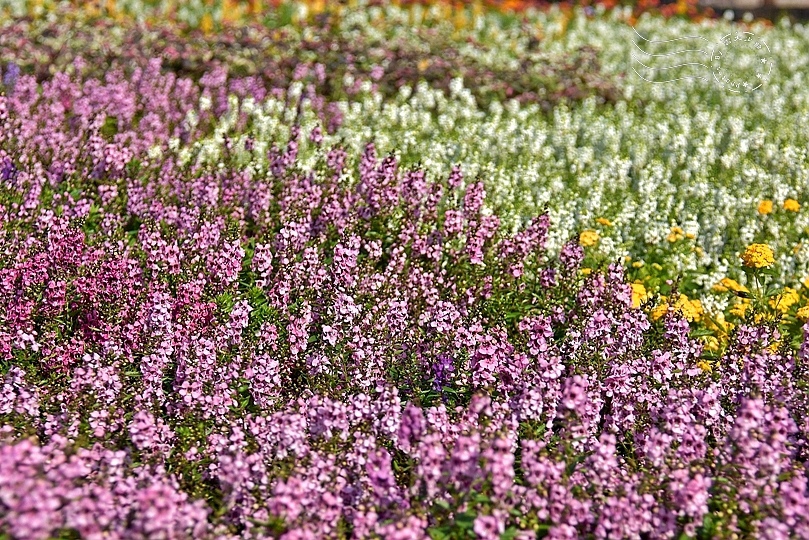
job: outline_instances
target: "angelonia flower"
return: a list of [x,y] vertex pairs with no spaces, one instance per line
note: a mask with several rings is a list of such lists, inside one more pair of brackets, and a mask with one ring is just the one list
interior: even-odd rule
[[[789,238],[807,225],[799,208],[756,213],[756,201],[802,193],[767,171],[803,171],[805,130],[747,131],[738,109],[677,115],[694,105],[676,89],[639,90],[649,106],[636,111],[601,74],[600,57],[613,72],[626,55],[606,37],[631,34],[627,24],[593,10],[591,27],[581,15],[530,14],[529,22],[565,22],[574,60],[563,62],[506,25],[474,23],[445,54],[418,52],[445,33],[402,22],[420,10],[360,5],[324,31],[301,21],[277,31],[251,29],[198,40],[147,25],[105,35],[103,22],[68,39],[54,31],[31,43],[32,28],[62,28],[62,22],[2,21],[0,48],[19,70],[4,65],[0,113],[0,536],[14,539],[459,538],[809,538],[809,401],[805,393],[809,344],[804,288],[798,282],[755,304],[728,254],[747,246],[740,259],[748,269],[801,272],[800,261],[774,262],[784,245],[751,243],[780,227]],[[709,295],[739,295],[726,320],[678,280],[688,268]],[[743,198],[707,176],[749,167],[748,152],[761,160]],[[552,101],[542,102],[530,68],[542,66],[568,83]],[[800,87],[799,76],[784,82],[784,126],[800,125]],[[676,152],[626,145],[643,126]],[[99,34],[121,49],[109,64]],[[619,264],[644,247],[648,264]],[[514,56],[536,47],[530,64],[514,63]],[[769,313],[787,321],[785,329],[762,317]],[[676,19],[668,33],[690,28]],[[470,89],[463,80],[486,82]]]
[[564,245],[559,256],[560,261],[566,270],[571,271],[577,269],[584,258],[584,251],[581,245],[578,242],[570,241]]

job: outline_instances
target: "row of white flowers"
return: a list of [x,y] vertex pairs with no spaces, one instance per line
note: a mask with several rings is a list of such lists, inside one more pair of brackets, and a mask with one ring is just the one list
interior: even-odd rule
[[[770,243],[777,255],[781,283],[794,284],[809,275],[809,246],[802,242],[809,229],[809,207],[793,213],[781,209],[787,198],[809,204],[809,92],[804,75],[809,63],[809,31],[800,25],[752,26],[748,29],[767,42],[776,65],[764,87],[750,94],[732,95],[710,81],[683,80],[657,85],[641,80],[630,70],[630,55],[636,35],[621,11],[587,17],[581,10],[571,18],[558,11],[529,14],[527,23],[509,25],[493,14],[462,31],[487,45],[487,52],[477,60],[492,65],[511,63],[526,55],[571,51],[582,45],[596,46],[603,69],[619,79],[625,97],[613,105],[598,104],[595,98],[557,107],[549,114],[536,104],[521,105],[512,100],[479,109],[469,88],[475,81],[454,80],[448,95],[425,84],[402,88],[397,97],[386,101],[367,84],[357,99],[340,104],[345,120],[337,132],[325,137],[325,146],[338,142],[351,148],[355,157],[371,139],[382,154],[393,150],[405,164],[421,163],[434,177],[445,177],[453,164],[460,163],[468,179],[479,177],[487,184],[490,206],[514,226],[548,205],[554,225],[551,247],[556,248],[583,229],[597,229],[601,238],[596,248],[611,257],[645,261],[653,251],[672,271],[689,274],[709,306],[716,304],[707,294],[711,286],[727,274],[739,278],[737,252],[752,241]],[[266,169],[267,140],[287,137],[295,113],[280,100],[237,102],[234,97],[231,110],[212,137],[182,151],[185,158],[215,163],[220,159],[222,135],[229,134],[242,149],[246,134],[232,133],[238,109],[252,116],[256,152],[241,154],[246,167],[261,175]],[[724,20],[694,23],[681,20],[643,17],[636,23],[639,33],[661,40],[696,34],[716,43],[735,28]],[[352,11],[342,19],[342,32],[385,32],[389,37],[405,34],[413,17],[397,7]],[[316,115],[304,105],[301,155],[310,167],[317,161],[317,150],[305,137],[318,125]],[[686,250],[667,239],[675,225],[694,238]],[[761,200],[773,200],[776,210],[768,216],[756,210]],[[537,33],[543,36],[535,52],[529,51],[528,40]],[[301,96],[302,88],[298,83],[288,90],[291,96]],[[373,22],[382,16],[397,24],[377,25]],[[609,219],[611,227],[595,223],[599,217]],[[464,54],[480,54],[472,46]],[[446,31],[455,31],[448,21]]]

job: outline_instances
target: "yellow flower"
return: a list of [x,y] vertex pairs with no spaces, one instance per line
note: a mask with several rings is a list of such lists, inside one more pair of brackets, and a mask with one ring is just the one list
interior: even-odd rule
[[783,208],[788,211],[794,212],[798,212],[800,209],[800,205],[797,200],[791,198],[784,201]]
[[[643,261],[636,261],[632,263],[632,266],[635,268],[640,268],[644,266],[644,265]],[[809,278],[807,278],[807,281],[809,281]]]
[[725,277],[719,282],[713,286],[712,290],[716,292],[726,292],[730,290],[734,292],[750,292],[747,288],[736,281],[728,277]]
[[232,0],[224,0],[222,7],[222,23],[229,23],[234,21],[238,18],[239,10],[239,6]]
[[684,317],[690,322],[699,321],[704,312],[700,300],[691,300],[685,295],[681,293],[674,306],[675,308],[680,310]]
[[712,371],[711,364],[704,360],[702,360],[696,363],[697,367],[701,369],[704,372],[711,373]]
[[476,0],[472,5],[473,15],[476,19],[480,17],[484,10],[482,2],[478,0]]
[[769,346],[765,349],[772,353],[776,353],[778,349],[781,345],[781,341],[779,340],[774,342]]
[[672,243],[682,239],[684,234],[683,229],[677,226],[671,228],[670,234],[667,236],[667,240]]
[[799,320],[805,321],[809,320],[809,305],[807,305],[802,307],[797,311],[796,316]]
[[795,304],[800,300],[800,296],[796,290],[786,286],[783,293],[776,296],[769,300],[769,304],[771,308],[776,309],[784,313],[788,312],[790,307]]
[[695,317],[695,321],[699,321],[704,313],[704,309],[702,305],[700,300],[694,299],[689,301],[691,308],[691,310]]
[[734,325],[725,319],[724,313],[720,312],[713,318],[707,318],[706,323],[706,328],[713,331],[717,332],[721,335],[726,335],[734,329]]
[[597,223],[603,226],[610,227],[613,225],[611,221],[607,218],[599,217],[596,221],[598,222]]
[[663,267],[658,263],[653,263],[652,265],[653,269],[657,270],[658,271],[662,271],[663,269]]
[[584,267],[586,268],[581,268],[580,271],[583,275],[590,275],[593,269],[589,268]]
[[310,8],[314,14],[320,14],[326,10],[327,4],[324,0],[315,0],[309,3]]
[[589,229],[582,232],[579,237],[579,243],[584,247],[588,247],[595,246],[598,242],[600,238],[598,232],[594,230]]
[[650,317],[655,321],[661,318],[671,307],[681,312],[684,317],[690,322],[699,321],[704,312],[700,300],[691,300],[685,295],[681,293],[672,307],[668,302],[668,300],[664,295],[661,298],[662,303],[654,308],[650,313]]
[[751,305],[749,299],[740,299],[740,301],[735,303],[731,309],[730,308],[730,313],[740,318],[744,316]]
[[[695,234],[691,233],[687,233],[686,232],[685,237],[692,240],[696,238]],[[699,249],[698,247],[697,249]]]
[[758,208],[758,212],[762,215],[766,215],[772,213],[773,209],[773,202],[770,200],[764,200],[759,203]]
[[704,339],[705,344],[704,345],[704,350],[712,352],[718,351],[720,347],[719,340],[714,336],[705,336]]
[[774,255],[772,250],[767,244],[751,244],[740,256],[740,257],[744,265],[749,268],[759,269],[771,266],[774,262]]
[[650,316],[653,321],[657,321],[664,315],[668,312],[669,305],[665,302],[655,307],[650,313]]
[[465,28],[467,26],[467,22],[465,10],[460,9],[455,10],[454,25],[457,30]]
[[257,15],[261,13],[261,8],[262,8],[260,0],[253,0],[249,2],[249,13],[252,15]]
[[205,13],[202,18],[200,24],[200,28],[204,34],[209,34],[213,29],[213,21],[212,17],[210,13]]
[[642,283],[636,281],[636,282],[631,284],[632,290],[632,307],[637,308],[648,298],[648,294],[645,287]]
[[720,311],[716,316],[715,325],[714,325],[718,331],[726,336],[737,326],[729,321],[725,320],[725,314]]
[[801,249],[802,247],[802,243],[798,243],[797,245],[793,247],[793,254],[797,255]]

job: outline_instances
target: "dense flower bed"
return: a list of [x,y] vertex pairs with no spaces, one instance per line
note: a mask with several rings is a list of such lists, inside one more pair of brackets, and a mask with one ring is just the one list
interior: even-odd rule
[[[203,53],[211,44],[190,42],[186,58],[200,64],[174,71],[158,54],[161,37],[132,52],[133,34],[112,37],[134,61],[101,71],[87,32],[75,50],[63,49],[53,73],[38,59],[48,42],[36,39],[14,53],[9,45],[39,22],[16,23],[4,34],[0,111],[0,535],[11,538],[805,538],[809,536],[807,343],[802,342],[803,288],[782,289],[803,267],[783,265],[782,240],[798,233],[801,193],[768,205],[749,195],[763,229],[710,249],[726,262],[713,295],[739,300],[732,314],[694,300],[695,280],[681,280],[676,258],[653,253],[628,220],[649,210],[639,204],[602,216],[563,214],[558,204],[585,204],[571,182],[567,201],[550,200],[565,187],[526,202],[503,175],[520,173],[508,156],[527,155],[543,121],[556,126],[555,141],[536,159],[557,165],[580,150],[574,133],[611,120],[627,131],[646,113],[628,113],[626,96],[614,106],[573,99],[545,114],[538,104],[479,102],[458,76],[385,90],[367,59],[369,75],[350,93],[354,81],[318,79],[317,61],[289,74],[291,56],[270,56],[278,74],[229,72],[227,52],[217,63]],[[696,246],[709,232],[667,222],[661,245]],[[679,212],[676,200],[698,200],[701,194],[659,169],[660,187],[678,182],[683,194],[664,193],[655,205]],[[627,264],[615,229],[663,270]],[[574,51],[587,23],[596,37],[616,21],[573,22]],[[773,141],[802,141],[800,132],[779,124]],[[649,116],[674,123],[650,91]],[[660,164],[660,156],[636,164],[641,179]],[[803,115],[797,87],[786,118]],[[498,55],[510,41],[501,35],[486,43]],[[636,185],[630,182],[612,195],[616,206]],[[509,155],[483,137],[517,145]],[[359,30],[373,33],[362,13],[355,13]],[[742,219],[728,202],[727,219]]]
[[[100,79],[108,72],[119,68],[127,72],[136,67],[145,68],[151,60],[159,58],[164,69],[197,80],[215,67],[226,70],[231,77],[254,80],[270,87],[287,89],[294,80],[309,84],[318,95],[331,102],[355,97],[366,80],[385,99],[395,97],[403,86],[415,87],[419,81],[426,81],[432,88],[448,91],[452,80],[458,78],[468,81],[480,106],[510,97],[524,103],[541,103],[546,110],[565,98],[580,99],[594,95],[602,102],[615,100],[621,95],[614,81],[601,73],[596,51],[589,46],[562,53],[538,53],[515,62],[503,63],[490,43],[480,39],[458,40],[438,25],[407,26],[407,14],[401,11],[386,21],[384,33],[370,33],[361,19],[353,17],[316,19],[302,31],[293,26],[283,26],[275,30],[256,24],[243,26],[236,31],[206,36],[197,30],[184,32],[171,25],[150,26],[101,18],[10,19],[0,35],[0,58],[6,63],[13,62],[22,73],[33,75],[41,82],[62,71]],[[248,83],[247,94],[260,101],[264,96]],[[231,88],[230,92],[243,97],[246,92]],[[345,77],[350,77],[354,84],[343,84]],[[358,28],[365,30],[357,36]]]

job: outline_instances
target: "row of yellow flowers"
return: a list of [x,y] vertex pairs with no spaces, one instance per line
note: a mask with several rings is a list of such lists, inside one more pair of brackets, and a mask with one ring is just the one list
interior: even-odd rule
[[[595,229],[588,229],[581,232],[579,236],[579,243],[584,247],[591,247],[597,245],[600,239],[600,234]],[[673,243],[681,240],[685,238],[693,240],[696,236],[692,233],[686,233],[680,226],[673,226],[667,236],[667,241]],[[601,218],[597,218],[596,222],[603,227],[612,227],[613,225],[611,221],[603,217]]]
[[[739,256],[750,282],[757,288],[753,291],[730,277],[725,277],[712,287],[713,291],[719,293],[729,292],[736,296],[736,302],[728,309],[728,314],[743,320],[757,300],[761,309],[757,310],[754,318],[756,322],[775,319],[779,315],[785,315],[802,302],[802,296],[798,289],[786,286],[782,291],[765,294],[763,290],[765,278],[762,272],[775,264],[775,256],[769,244],[755,243],[748,246]],[[690,322],[698,323],[711,334],[703,337],[706,352],[717,353],[726,346],[735,325],[726,319],[725,314],[720,312],[714,316],[707,316],[700,300],[690,298],[685,294],[679,292],[674,296],[659,295],[656,305],[650,306],[649,316],[655,322],[671,311],[678,311]],[[631,284],[633,308],[638,309],[654,296],[639,279]],[[803,281],[804,305],[795,310],[794,319],[805,323],[809,319],[809,277]],[[600,236],[597,230],[589,229],[580,233],[578,240],[583,247],[592,247],[598,244]],[[687,237],[693,239],[693,235],[687,234],[679,227],[674,226],[667,239],[672,243]],[[799,211],[798,202],[790,199],[783,205],[787,211]],[[706,359],[701,359],[697,366],[707,372],[712,372],[711,363]],[[612,224],[607,218],[597,218],[597,224],[609,228]],[[590,274],[592,269],[584,268],[582,274]],[[774,343],[769,349],[775,350],[781,343]],[[643,263],[635,260],[634,267],[639,268]]]
[[[759,204],[757,209],[759,214],[764,215],[770,215],[774,210],[774,204],[772,200],[762,200]],[[783,209],[790,212],[798,212],[801,207],[800,203],[796,200],[788,197],[783,204]]]

